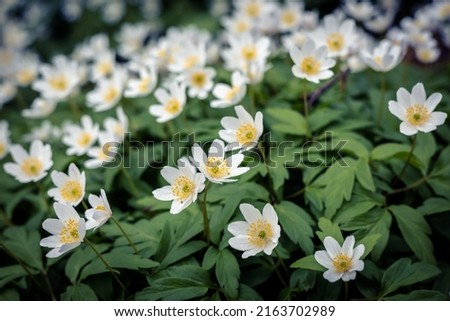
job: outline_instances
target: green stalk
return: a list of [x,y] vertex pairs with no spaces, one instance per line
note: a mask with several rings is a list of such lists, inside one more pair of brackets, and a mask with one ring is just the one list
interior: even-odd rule
[[138,251],[133,242],[129,237],[128,235],[123,228],[117,219],[113,216],[111,216],[112,221],[115,223],[123,235],[127,240],[130,245],[133,249],[136,255],[137,254],[138,254],[139,251]]

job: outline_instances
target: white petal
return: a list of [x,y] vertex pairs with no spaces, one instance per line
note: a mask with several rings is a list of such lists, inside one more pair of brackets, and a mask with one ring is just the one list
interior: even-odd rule
[[173,200],[170,211],[171,214],[178,214],[192,203],[192,198],[189,198],[184,201],[176,200],[178,199]]
[[61,244],[59,236],[55,235],[53,235],[42,239],[40,242],[40,246],[53,248],[51,247],[57,247],[61,246]]
[[244,251],[248,250],[253,248],[253,247],[248,241],[248,237],[246,236],[238,236],[230,238],[228,242],[231,247],[237,250]]
[[234,131],[238,129],[241,125],[241,123],[237,118],[233,117],[226,116],[221,119],[221,123],[222,127],[228,130],[232,130]]
[[262,216],[258,209],[256,209],[253,205],[244,203],[239,206],[241,212],[248,223],[250,224],[257,221],[264,218]]
[[333,283],[339,280],[343,275],[343,273],[339,273],[331,269],[324,272],[323,277],[330,282]]
[[442,94],[438,93],[433,93],[425,102],[424,104],[425,106],[428,110],[430,112],[434,111],[434,110],[439,103],[442,99]]
[[53,182],[57,187],[61,187],[66,183],[69,178],[65,173],[57,171],[52,171],[51,176],[51,178]]
[[443,112],[432,112],[428,121],[429,122],[434,125],[437,126],[444,124],[445,121],[447,117],[447,114]]
[[398,102],[394,101],[389,101],[388,106],[389,110],[392,114],[398,118],[403,121],[406,119],[406,111],[403,107],[399,107],[401,106]]
[[436,129],[436,125],[433,124],[429,122],[423,124],[422,125],[418,125],[416,126],[417,130],[427,133],[432,131]]
[[74,219],[74,220],[78,221],[80,217],[79,216],[75,209],[71,206],[60,203],[54,203],[53,206],[56,214],[59,219],[63,221],[66,221],[70,219]]
[[237,105],[239,106],[235,106],[235,110],[236,114],[241,122],[253,124],[254,122],[254,121],[251,115],[246,111],[242,105]]
[[251,249],[247,251],[242,254],[242,258],[246,259],[247,258],[251,256],[253,256],[260,252],[262,250],[258,249]]
[[400,88],[397,92],[397,102],[399,103],[400,107],[407,109],[410,105],[411,107],[411,97],[410,95],[405,88]]
[[47,231],[52,234],[59,234],[64,225],[61,221],[57,219],[53,219],[49,218],[50,219],[46,219],[42,224],[43,229]]
[[354,261],[354,263],[353,263],[351,271],[362,271],[364,268],[364,262],[361,260],[356,260],[358,261]]
[[360,244],[354,248],[353,253],[352,260],[354,260],[355,261],[360,259],[363,255],[365,251],[365,246],[362,244]]
[[270,203],[268,203],[264,206],[263,211],[263,218],[267,221],[272,225],[275,226],[278,224],[278,217],[273,207]]
[[324,267],[328,269],[332,269],[333,267],[332,259],[330,257],[327,252],[327,251],[322,250],[320,251],[316,251],[314,255],[315,260],[321,265]]
[[246,222],[241,221],[237,222],[233,222],[228,225],[228,231],[235,236],[241,235],[246,236],[247,236],[247,231],[249,227],[249,224]]
[[426,99],[426,95],[424,87],[422,83],[418,83],[413,87],[411,95],[413,102],[417,104],[422,105],[424,104]]
[[405,135],[410,136],[415,134],[418,132],[417,128],[412,125],[408,122],[405,121],[400,124],[400,132]]
[[163,166],[165,167],[161,170],[161,174],[166,181],[170,184],[173,184],[176,178],[180,176],[180,171],[176,168],[169,166]]
[[14,161],[19,164],[28,157],[28,153],[25,150],[21,145],[12,145],[10,148],[10,153]]
[[354,272],[345,272],[342,276],[342,280],[345,282],[347,282],[355,279],[356,277],[356,272],[352,271]]
[[341,253],[341,247],[335,239],[329,236],[327,236],[326,238],[325,236],[324,243],[323,241],[326,250],[330,256],[332,259]]
[[352,257],[353,255],[353,248],[355,243],[355,239],[353,235],[346,237],[342,246],[341,251],[342,253],[347,255],[348,257]]
[[175,196],[173,195],[172,188],[171,186],[164,186],[164,187],[154,190],[152,193],[156,199],[163,201],[171,201],[175,199]]

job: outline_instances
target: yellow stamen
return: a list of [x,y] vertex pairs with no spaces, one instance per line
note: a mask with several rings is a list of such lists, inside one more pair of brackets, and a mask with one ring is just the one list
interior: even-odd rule
[[247,143],[254,142],[254,141],[256,137],[257,131],[255,127],[249,123],[244,123],[242,126],[237,129],[236,133],[236,137],[240,145],[243,145]]
[[26,69],[22,69],[17,73],[16,78],[20,85],[27,85],[31,83],[35,78],[35,74],[32,70]]
[[172,186],[172,192],[174,196],[178,199],[182,201],[186,200],[189,196],[191,196],[195,188],[194,182],[191,181],[188,177],[184,176],[180,176],[175,179],[175,180]]
[[60,190],[61,196],[65,202],[72,203],[74,203],[78,201],[82,196],[82,187],[80,183],[78,181],[74,180],[68,180],[61,188]]
[[69,219],[69,220],[65,222],[65,225],[61,230],[59,234],[60,240],[60,242],[64,244],[68,244],[80,241],[78,231],[79,223],[73,219]]
[[242,56],[244,59],[245,60],[249,62],[255,60],[257,56],[257,51],[255,46],[253,45],[247,45],[243,47],[241,51]]
[[221,157],[208,157],[206,164],[206,170],[210,176],[217,179],[224,178],[224,177],[229,175],[230,171],[230,170],[225,160]]
[[151,82],[151,79],[149,77],[145,77],[143,78],[142,78],[138,86],[138,90],[142,93],[146,93],[149,89],[149,86]]
[[193,86],[197,87],[202,88],[205,86],[206,80],[206,75],[204,72],[200,71],[198,72],[196,72],[191,75],[191,82]]
[[336,271],[340,273],[348,272],[352,267],[352,259],[348,256],[345,254],[342,253],[333,258],[333,266]]
[[77,142],[78,146],[82,147],[82,148],[86,147],[90,144],[92,140],[92,136],[89,132],[85,131],[81,133],[76,142]]
[[259,4],[254,2],[253,3],[249,3],[244,10],[249,17],[255,18],[259,16],[261,11],[261,8]]
[[6,152],[6,145],[2,142],[0,142],[0,157],[2,157]]
[[259,248],[265,247],[271,239],[273,234],[271,226],[267,221],[261,219],[249,225],[247,232],[248,238],[248,242],[252,245]]
[[28,176],[38,176],[42,173],[43,165],[42,161],[37,158],[33,157],[30,157],[22,161],[21,168],[22,172],[23,172]]
[[241,91],[241,88],[237,86],[233,86],[226,94],[224,99],[230,102],[234,100],[236,95]]
[[240,20],[240,21],[237,22],[235,28],[238,33],[242,33],[248,31],[250,29],[250,25],[245,21]]
[[382,64],[382,57],[378,55],[374,57],[374,61],[375,61],[377,65],[381,66]]
[[180,111],[181,107],[181,105],[179,101],[177,99],[173,98],[169,100],[168,100],[164,107],[164,108],[168,113],[172,114],[176,114]]
[[327,39],[327,45],[328,49],[332,52],[337,52],[342,50],[344,46],[345,40],[341,33],[336,32],[330,34]]
[[97,64],[97,69],[101,75],[106,76],[104,75],[109,75],[112,71],[113,68],[111,62],[109,61],[102,61]]
[[103,99],[107,102],[111,102],[116,99],[119,93],[117,89],[115,87],[111,86],[105,91],[103,95]]
[[282,23],[288,26],[292,26],[295,22],[295,17],[296,17],[294,13],[290,11],[284,11],[281,17],[281,21],[284,22]]
[[406,113],[406,117],[408,121],[409,122],[413,125],[417,126],[422,125],[427,122],[430,116],[430,114],[425,106],[416,104],[407,108]]
[[66,90],[68,86],[68,82],[67,78],[63,75],[58,75],[49,80],[50,85],[54,90],[58,91],[62,91]]
[[198,62],[199,59],[198,58],[196,55],[191,55],[185,59],[184,65],[185,69],[190,69],[194,67]]
[[106,212],[106,210],[105,206],[101,205],[97,205],[95,208],[96,211],[102,211]]
[[309,57],[305,57],[301,63],[300,68],[302,72],[308,75],[316,75],[320,70],[320,62],[313,57],[311,56],[307,56]]

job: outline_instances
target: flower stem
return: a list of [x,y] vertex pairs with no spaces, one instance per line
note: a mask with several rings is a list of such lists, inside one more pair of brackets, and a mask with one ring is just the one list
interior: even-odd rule
[[344,282],[344,299],[345,301],[349,300],[349,282]]
[[303,99],[304,111],[304,115],[307,120],[308,117],[308,100],[307,85],[306,78],[303,82]]
[[410,151],[406,160],[401,171],[400,172],[397,176],[395,180],[392,184],[393,185],[399,181],[407,168],[413,154],[416,144],[416,139],[417,135],[416,134],[413,138]]
[[88,209],[88,207],[85,201],[84,200],[83,198],[82,203],[82,204],[85,210],[87,211]]
[[201,203],[200,201],[203,218],[204,230],[204,237],[206,238],[208,246],[209,246],[211,242],[210,239],[210,234],[209,221],[208,217],[206,201],[207,197],[207,193],[209,186],[210,182],[208,180],[205,187],[203,200]]
[[136,255],[137,254],[138,254],[139,251],[138,251],[133,242],[129,237],[128,235],[123,228],[117,219],[113,216],[111,216],[112,221],[115,223],[123,235],[127,240],[130,245],[133,249]]
[[44,277],[46,284],[50,294],[52,301],[57,301],[56,297],[53,290],[50,280],[48,276],[47,271],[43,271],[42,273]]
[[304,187],[299,190],[285,197],[285,199],[291,199],[296,197],[297,196],[301,195],[305,192],[305,188],[307,187]]
[[113,277],[121,287],[124,292],[127,293],[126,287],[123,284],[114,272],[111,267],[108,263],[103,257],[95,248],[91,242],[86,238],[85,237],[85,241],[94,252],[97,256],[102,262],[109,271]]
[[258,145],[258,150],[261,155],[262,158],[268,173],[269,179],[269,183],[267,189],[268,190],[271,197],[272,203],[279,203],[279,200],[274,190],[273,185],[273,180],[272,175],[271,175],[269,166],[268,166],[264,148],[262,146],[262,142],[259,142]]
[[249,84],[248,86],[249,90],[250,105],[250,109],[251,109],[253,115],[256,115],[256,111],[255,94],[254,86],[253,84]]
[[418,186],[419,186],[425,182],[430,177],[428,176],[424,176],[411,184],[402,188],[397,189],[393,190],[386,195],[393,195],[399,193],[405,192],[409,190],[413,189]]
[[288,285],[279,271],[277,267],[277,265],[274,261],[273,257],[269,257],[270,261],[273,266],[275,272],[277,276],[283,285],[284,287],[288,287]]
[[289,271],[284,262],[279,253],[276,249],[274,249],[274,253],[275,253],[280,263],[283,268],[283,269],[288,276],[289,276]]
[[385,78],[385,74],[383,71],[380,76],[381,86],[380,104],[379,107],[377,115],[376,123],[377,127],[379,127],[381,123],[384,113],[385,105],[384,107],[385,99],[386,83]]
[[8,226],[8,227],[13,225],[11,221],[3,210],[4,209],[0,209],[0,216],[2,216],[5,225]]

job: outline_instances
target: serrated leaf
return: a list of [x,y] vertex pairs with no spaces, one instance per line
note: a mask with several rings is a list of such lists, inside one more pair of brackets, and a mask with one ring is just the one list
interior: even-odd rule
[[43,271],[42,253],[42,249],[39,245],[40,241],[40,234],[36,231],[30,231],[23,227],[18,227],[14,226],[8,228],[4,231],[4,235],[7,239],[2,241],[2,245],[8,249],[8,251],[12,253],[18,258],[26,265]]
[[367,190],[374,192],[375,191],[375,187],[372,176],[372,175],[367,158],[361,158],[357,161],[355,169],[356,178],[361,185]]
[[419,212],[423,215],[430,215],[445,212],[450,211],[450,200],[445,199],[435,197],[437,198],[430,198],[425,200],[425,202],[416,210]]
[[401,287],[413,284],[427,280],[437,276],[441,271],[433,265],[422,262],[413,263],[409,258],[402,258],[390,266],[385,272],[382,279],[381,286],[380,297],[383,297]]
[[61,294],[61,300],[66,301],[92,301],[97,300],[97,297],[95,293],[88,285],[84,284],[76,284],[78,285],[74,285],[68,286],[65,292]]
[[175,247],[171,249],[167,256],[162,260],[160,265],[158,269],[162,269],[191,255],[206,247],[208,244],[203,241],[195,240]]
[[435,263],[436,261],[433,255],[433,244],[427,235],[431,233],[431,229],[421,213],[412,208],[405,205],[399,205],[397,206],[390,206],[389,209],[396,219],[401,232],[406,242],[410,247],[419,259],[429,263]]
[[223,249],[225,250],[220,251],[217,257],[215,272],[218,281],[220,285],[224,290],[227,295],[228,299],[236,299],[238,296],[238,292],[240,272],[240,268],[238,262],[232,253],[227,249]]
[[298,269],[291,274],[290,281],[290,287],[293,289],[297,288],[297,286],[300,291],[307,291],[313,288],[316,282],[316,278],[317,274],[313,271],[310,270]]
[[16,279],[27,275],[27,272],[19,265],[10,265],[12,266],[1,267],[0,270],[0,288],[2,288],[8,283]]
[[298,260],[290,265],[291,268],[298,268],[322,272],[326,271],[326,268],[321,265],[315,260],[314,255],[309,255]]
[[312,226],[313,222],[309,215],[302,209],[293,203],[286,201],[282,201],[280,204],[276,204],[275,207],[282,229],[294,243],[298,244],[306,254],[312,254],[314,247],[312,240],[313,234]]
[[[77,278],[82,267],[83,267],[92,260],[97,257],[90,247],[86,247],[84,248],[80,248],[75,251],[70,257],[65,265],[65,273],[71,282],[73,284],[77,283]],[[96,244],[96,250],[101,254],[107,250],[110,246],[106,244]]]
[[318,227],[319,227],[321,231],[317,231],[316,233],[322,242],[324,242],[325,237],[329,236],[333,238],[340,244],[344,243],[344,239],[341,231],[338,225],[331,222],[329,219],[323,217],[319,219],[318,223]]

